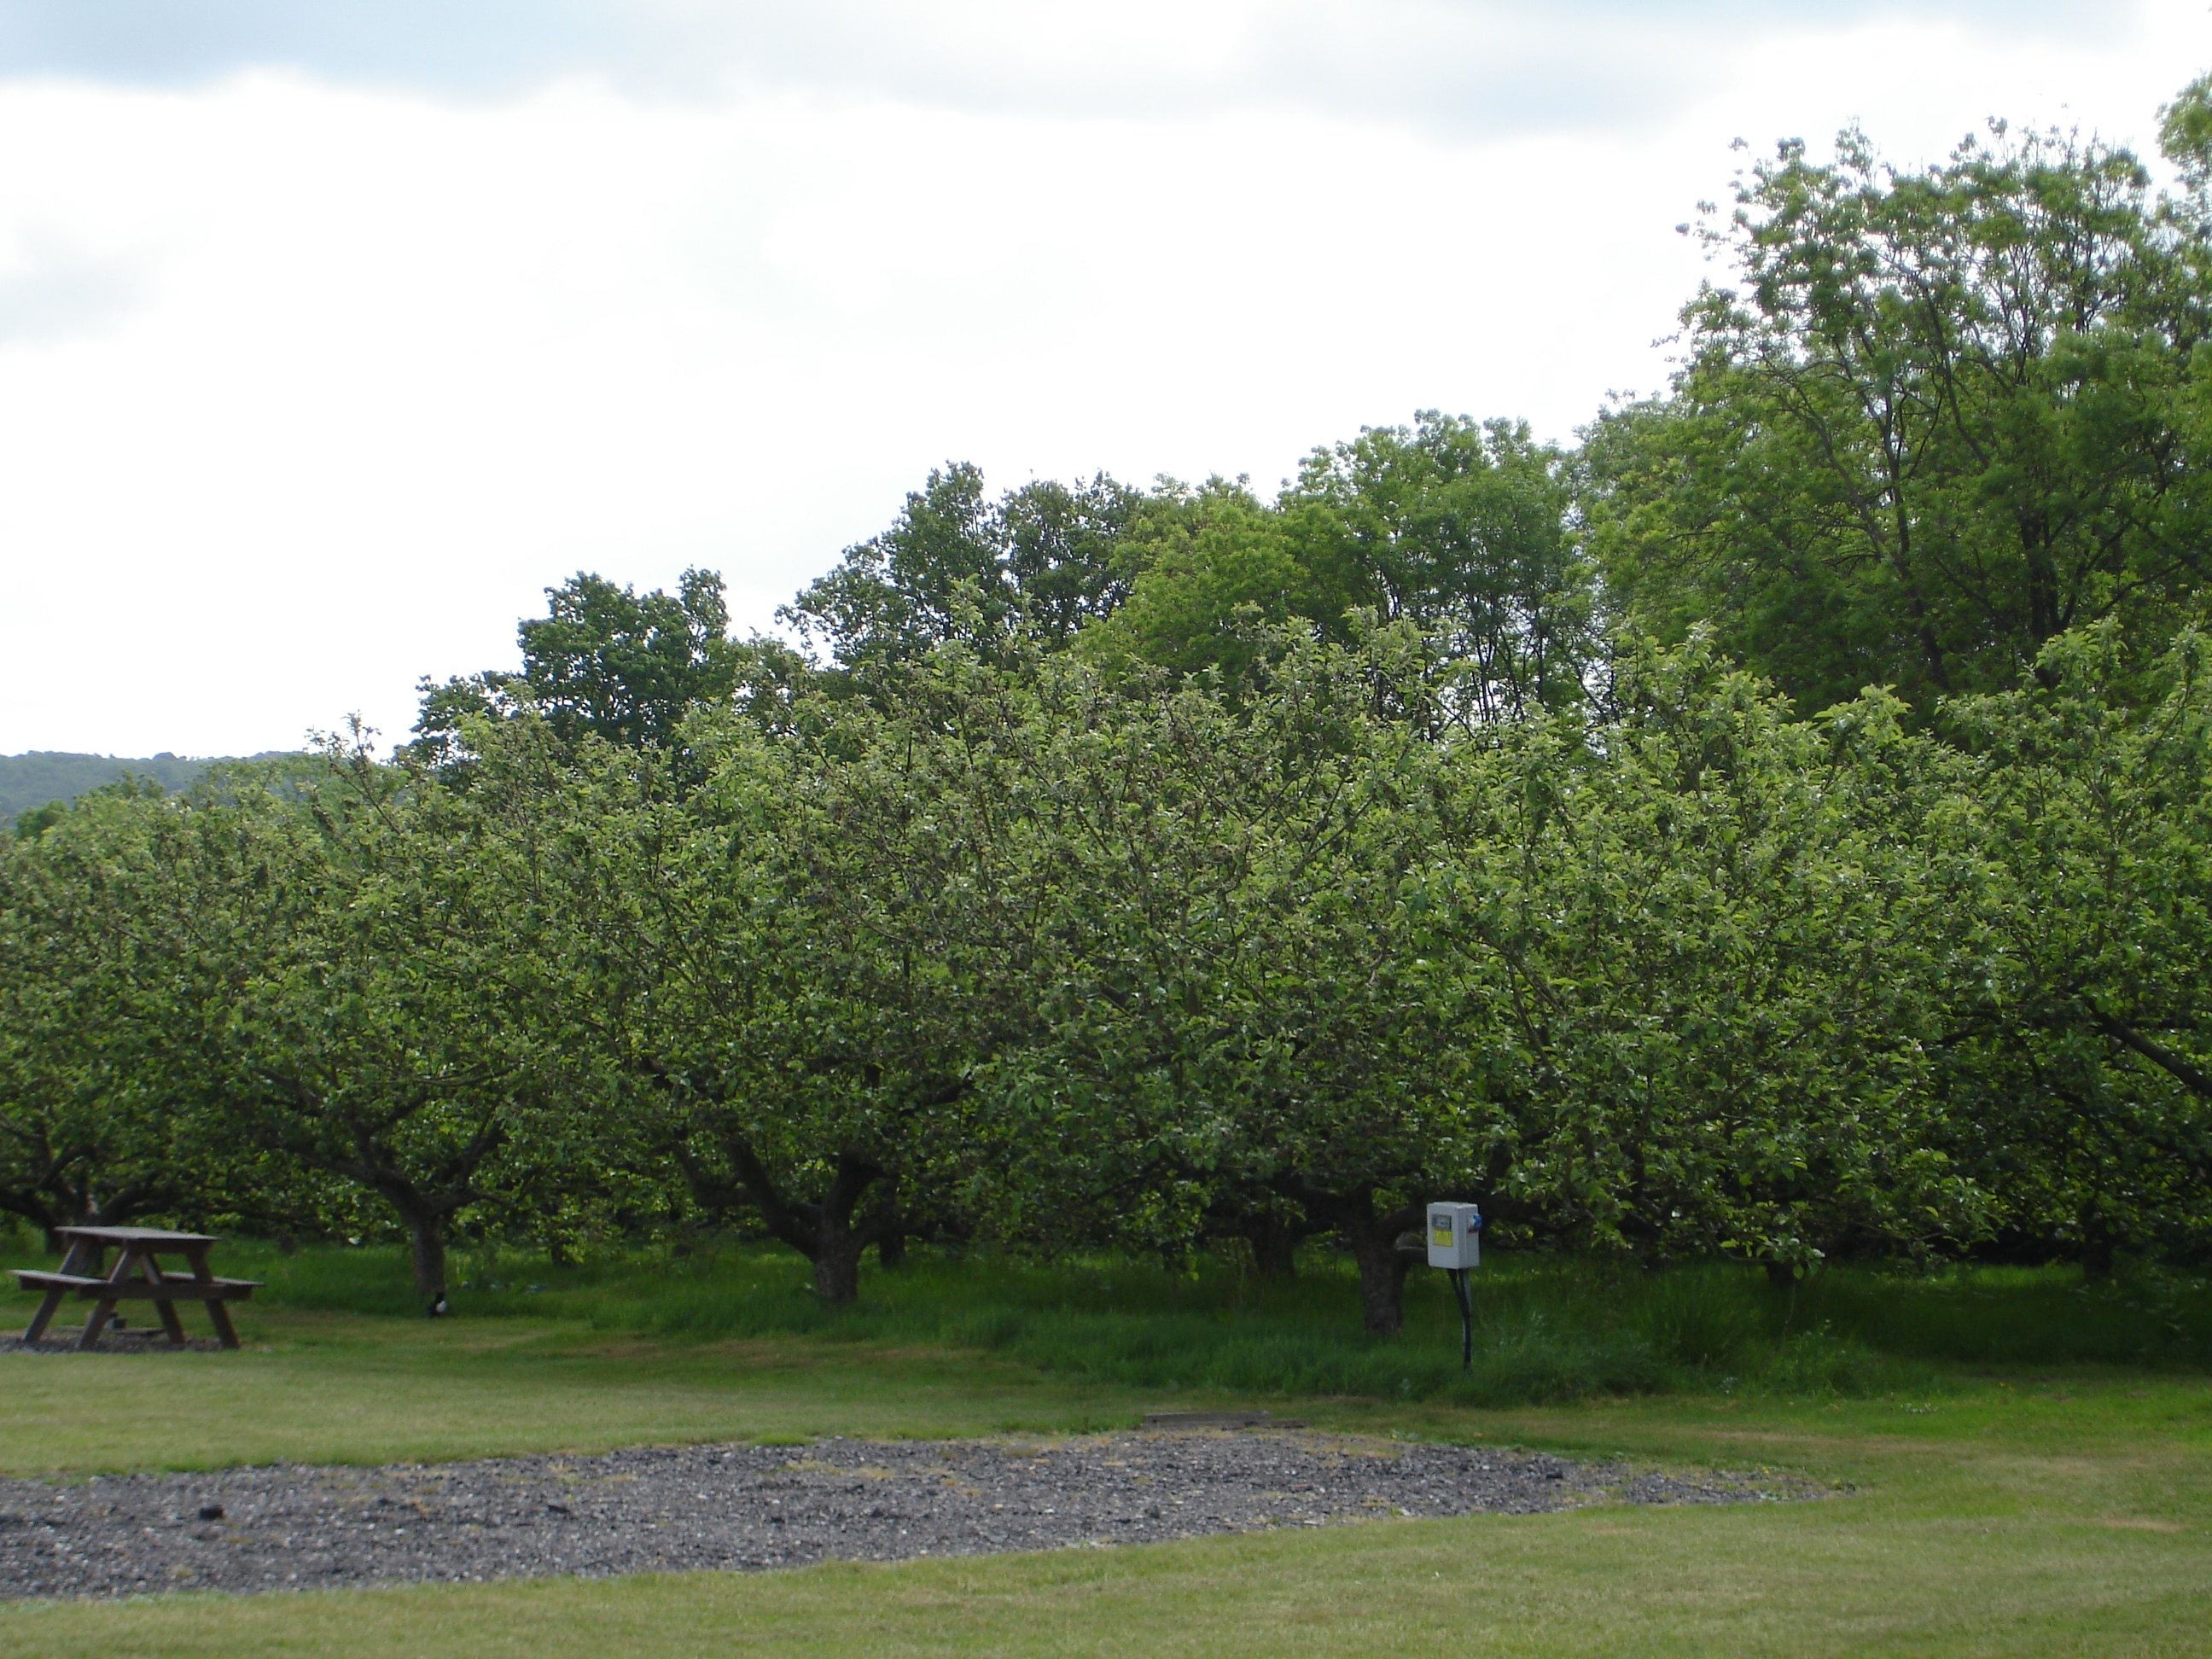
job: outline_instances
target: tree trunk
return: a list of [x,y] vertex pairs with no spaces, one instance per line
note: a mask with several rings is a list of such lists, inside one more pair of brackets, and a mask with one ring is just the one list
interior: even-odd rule
[[845,1306],[856,1297],[861,1252],[884,1233],[886,1222],[896,1224],[895,1190],[856,1227],[853,1219],[866,1191],[880,1179],[890,1180],[885,1171],[859,1149],[848,1146],[838,1153],[830,1188],[818,1202],[788,1199],[746,1139],[732,1133],[724,1138],[724,1148],[739,1180],[773,1234],[811,1260],[817,1292],[830,1306]]
[[1370,1334],[1389,1336],[1403,1328],[1403,1287],[1411,1263],[1419,1253],[1407,1254],[1398,1249],[1399,1236],[1422,1224],[1425,1207],[1418,1203],[1403,1205],[1386,1214],[1377,1214],[1371,1186],[1341,1192],[1318,1189],[1299,1181],[1291,1184],[1290,1193],[1307,1217],[1336,1229],[1358,1267],[1363,1322]]
[[416,1291],[427,1314],[442,1313],[446,1298],[445,1256],[442,1217],[422,1211],[402,1215],[409,1234]]
[[2109,1281],[2114,1275],[2116,1249],[2114,1242],[2110,1235],[2100,1231],[2093,1233],[2085,1243],[2081,1257],[2085,1282],[2094,1283]]
[[849,1304],[857,1296],[860,1256],[866,1243],[861,1234],[842,1230],[832,1236],[826,1228],[815,1252],[812,1263],[817,1292],[823,1302],[834,1307]]
[[1240,1231],[1251,1249],[1255,1272],[1263,1278],[1288,1279],[1296,1276],[1295,1254],[1300,1240],[1298,1232],[1274,1212],[1259,1212],[1247,1216]]
[[1358,1267],[1361,1308],[1365,1328],[1371,1335],[1394,1335],[1402,1328],[1404,1286],[1412,1259],[1395,1246],[1398,1230],[1355,1224],[1345,1228],[1345,1237]]
[[[307,1133],[279,1147],[308,1164],[362,1185],[388,1203],[408,1231],[416,1291],[428,1316],[447,1312],[445,1224],[477,1198],[472,1187],[475,1172],[507,1137],[495,1109],[487,1109],[468,1144],[443,1155],[434,1175],[418,1178],[407,1174],[395,1152],[378,1140],[381,1132],[355,1121],[349,1128],[358,1156],[333,1156]],[[328,1107],[322,1095],[299,1079],[264,1072],[264,1082],[306,1117],[319,1117]],[[418,1092],[406,1110],[428,1103],[428,1095]]]

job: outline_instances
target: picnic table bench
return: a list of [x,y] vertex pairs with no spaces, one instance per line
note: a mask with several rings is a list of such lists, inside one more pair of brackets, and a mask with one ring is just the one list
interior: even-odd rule
[[[54,1230],[69,1245],[59,1271],[14,1270],[21,1287],[46,1292],[22,1339],[27,1344],[41,1338],[63,1300],[72,1292],[95,1304],[76,1346],[90,1351],[123,1301],[152,1300],[170,1342],[181,1346],[186,1339],[175,1303],[197,1301],[204,1304],[222,1346],[234,1350],[240,1346],[225,1304],[248,1298],[261,1282],[216,1277],[207,1263],[216,1237],[141,1228],[79,1226]],[[185,1271],[165,1270],[157,1259],[163,1255],[182,1255]],[[119,1252],[112,1271],[102,1271],[106,1253],[111,1247]]]

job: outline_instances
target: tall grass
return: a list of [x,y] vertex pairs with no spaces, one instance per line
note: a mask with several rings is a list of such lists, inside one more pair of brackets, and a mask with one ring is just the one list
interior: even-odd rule
[[2203,1279],[2145,1270],[2100,1285],[2085,1284],[2077,1268],[1965,1267],[1930,1275],[1848,1269],[1823,1273],[1798,1287],[1795,1310],[1801,1327],[1825,1323],[1881,1352],[1969,1364],[2107,1364],[2146,1367],[2212,1367],[2212,1289]]
[[[1460,1370],[1457,1316],[1441,1276],[1417,1267],[1407,1286],[1406,1330],[1395,1338],[1370,1339],[1358,1327],[1350,1264],[1315,1251],[1293,1279],[1263,1281],[1216,1259],[1182,1272],[1150,1262],[1100,1257],[1061,1264],[919,1252],[898,1272],[868,1269],[856,1304],[831,1310],[814,1297],[805,1262],[780,1246],[744,1244],[693,1252],[611,1252],[574,1266],[498,1249],[457,1251],[452,1264],[455,1312],[464,1317],[541,1316],[608,1333],[702,1340],[804,1335],[830,1341],[978,1349],[1054,1371],[1175,1392],[1279,1397],[1318,1394],[1508,1405],[1691,1389],[1794,1395],[1853,1394],[1933,1387],[1936,1364],[2103,1362],[2160,1367],[2212,1365],[2212,1295],[2200,1281],[2146,1277],[2089,1288],[2074,1269],[1963,1268],[1936,1276],[1844,1267],[1781,1291],[1755,1271],[1717,1263],[1650,1272],[1590,1259],[1494,1254],[1474,1277],[1474,1364]],[[264,1300],[283,1306],[403,1316],[416,1311],[403,1253],[390,1248],[307,1247],[292,1253],[240,1241],[223,1246],[224,1270],[265,1279]]]

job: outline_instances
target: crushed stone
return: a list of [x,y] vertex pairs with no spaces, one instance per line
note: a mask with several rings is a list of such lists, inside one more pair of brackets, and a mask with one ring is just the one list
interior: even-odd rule
[[873,1560],[1155,1541],[1258,1529],[1331,1526],[1386,1517],[1540,1513],[1591,1502],[1736,1504],[1824,1495],[1823,1487],[1766,1472],[1683,1475],[1519,1452],[1304,1432],[1136,1431],[1065,1438],[878,1442],[836,1437],[803,1446],[738,1444],[636,1448],[596,1455],[535,1455],[381,1468],[270,1465],[191,1474],[112,1474],[70,1482],[0,1479],[0,1597],[110,1597],[181,1589],[252,1591],[417,1581],[471,1581],[555,1574],[595,1577],[655,1571],[778,1569],[832,1559]]

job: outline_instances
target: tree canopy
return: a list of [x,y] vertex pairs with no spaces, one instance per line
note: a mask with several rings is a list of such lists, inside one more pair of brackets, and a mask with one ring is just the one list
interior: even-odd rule
[[1887,684],[1924,711],[1936,697],[2008,688],[2057,634],[2111,617],[2136,639],[2169,635],[2208,574],[2199,351],[2210,316],[2202,217],[2153,195],[2148,171],[2128,151],[2068,134],[2011,132],[2001,124],[1923,173],[1888,169],[1863,136],[1846,131],[1828,162],[1793,140],[1745,174],[1728,226],[1708,234],[1735,268],[1732,283],[1708,286],[1684,313],[1686,364],[1668,396],[1611,411],[1594,428],[1587,452],[1589,521],[1611,599],[1632,625],[1671,638],[1706,620],[1721,642],[1810,709]]
[[1356,1261],[1365,1327],[1395,1331],[1419,1206],[1471,1198],[1504,1247],[1756,1262],[1786,1280],[1843,1255],[2201,1261],[2212,1256],[2211,720],[2204,641],[2212,82],[2196,82],[2162,113],[2179,195],[2101,141],[1997,128],[1921,172],[1889,169],[1856,131],[1825,161],[1796,142],[1751,168],[1712,249],[1731,269],[1687,306],[1680,368],[1664,395],[1607,410],[1573,447],[1435,410],[1312,450],[1271,497],[1245,480],[1032,482],[994,495],[974,465],[946,465],[780,614],[793,637],[733,639],[720,576],[689,570],[672,595],[580,573],[517,629],[522,667],[424,684],[416,740],[380,757],[360,731],[304,757],[215,767],[176,793],[128,779],[22,816],[0,845],[0,1209],[42,1226],[155,1215],[276,1231],[404,1237],[424,1306],[444,1306],[449,1240],[513,1235],[566,1249],[710,1226],[781,1239],[834,1306],[917,1238],[1027,1251],[1248,1249],[1256,1269],[1291,1272],[1300,1239],[1331,1236]]

